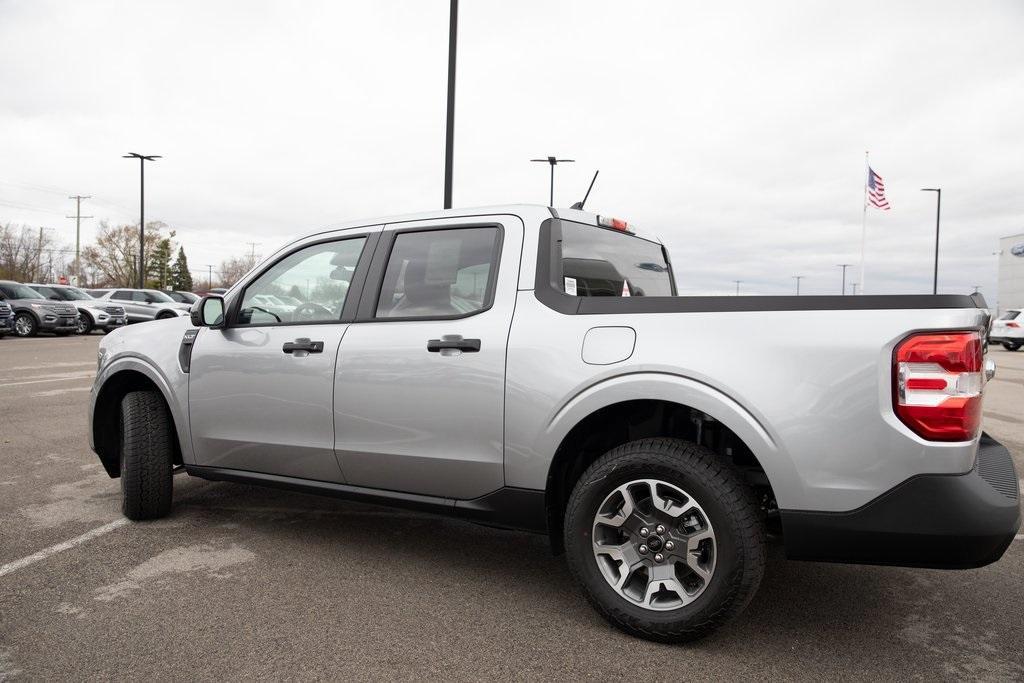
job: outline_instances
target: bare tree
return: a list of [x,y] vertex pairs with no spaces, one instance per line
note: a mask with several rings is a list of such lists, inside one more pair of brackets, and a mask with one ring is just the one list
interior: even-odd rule
[[53,258],[61,252],[52,239],[43,229],[35,229],[29,226],[7,223],[0,226],[0,279],[10,279],[25,282],[31,282],[44,279],[48,269],[53,273],[54,269]]
[[258,258],[252,255],[245,255],[238,257],[232,257],[221,262],[219,269],[220,277],[218,286],[223,287],[230,287],[243,277],[247,273],[257,264]]
[[[112,226],[105,221],[100,221],[95,244],[85,247],[82,251],[82,259],[84,264],[95,272],[95,279],[107,286],[133,287],[138,281],[138,257],[139,237],[138,226],[129,224]],[[174,236],[174,230],[164,235],[167,225],[159,221],[146,224],[145,247],[147,265],[154,262],[154,255],[162,241]]]

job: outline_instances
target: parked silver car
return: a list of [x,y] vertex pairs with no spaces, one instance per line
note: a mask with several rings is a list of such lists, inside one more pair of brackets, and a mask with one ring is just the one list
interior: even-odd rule
[[[171,511],[172,467],[181,465],[191,476],[250,483],[429,510],[493,524],[548,533],[555,551],[564,553],[583,594],[613,625],[641,637],[674,643],[707,634],[743,610],[764,574],[766,531],[780,532],[790,558],[952,568],[978,567],[1000,559],[1020,525],[1017,477],[1008,449],[981,432],[983,389],[994,368],[985,366],[981,343],[988,316],[980,296],[841,296],[679,297],[667,250],[621,221],[574,210],[507,206],[364,221],[302,237],[273,254],[223,296],[206,296],[190,317],[120,331],[101,340],[89,420],[92,445],[109,475],[121,478],[124,514],[133,519],[160,517]],[[264,296],[293,296],[300,303],[289,311],[259,305]]]
[[121,306],[98,300],[76,287],[57,284],[38,284],[31,283],[27,285],[48,299],[55,301],[66,301],[73,304],[78,310],[77,329],[78,334],[88,334],[94,329],[99,329],[106,333],[123,326],[127,323],[125,309]]
[[147,289],[116,288],[114,289],[92,290],[89,293],[101,300],[122,306],[126,312],[128,322],[133,323],[184,316],[188,315],[191,305],[177,302],[161,290]]
[[14,310],[14,333],[20,337],[34,337],[40,332],[51,332],[59,336],[71,335],[77,330],[77,309],[70,303],[59,301],[50,301],[33,289],[23,284],[11,281],[0,281],[0,301],[4,301]]

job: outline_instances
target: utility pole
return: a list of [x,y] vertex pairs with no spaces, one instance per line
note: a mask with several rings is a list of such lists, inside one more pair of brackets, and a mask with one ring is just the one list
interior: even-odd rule
[[852,289],[852,294],[855,295],[857,294],[857,288],[858,284],[857,282],[853,282],[851,283]]
[[251,245],[251,258],[254,263],[255,261],[255,247],[260,245],[263,243],[253,242],[247,242],[246,244]]
[[444,209],[451,209],[452,203],[453,160],[454,146],[454,108],[455,102],[456,68],[457,29],[458,21],[458,0],[450,0],[449,49],[446,129],[445,156],[444,198]]
[[933,285],[933,295],[937,293],[937,276],[938,270],[939,248],[940,215],[941,211],[941,188],[922,188],[921,191],[926,191],[935,192],[937,196],[936,215],[935,249],[934,260]]
[[853,264],[838,264],[836,265],[842,269],[842,277],[841,294],[844,295],[846,294],[846,276],[846,269]]
[[161,158],[161,155],[142,155],[134,152],[123,156],[123,158],[137,158],[140,162],[140,238],[138,266],[138,288],[143,289],[145,286],[144,276],[145,258],[145,241],[144,204],[144,174],[145,162]]
[[570,159],[558,159],[554,156],[549,156],[543,159],[532,159],[531,162],[548,163],[550,166],[550,185],[549,206],[554,207],[553,196],[553,186],[554,168],[559,163],[574,163],[574,160]]
[[792,276],[796,281],[796,295],[799,296],[800,294],[800,281],[806,276],[799,275],[795,275],[797,276]]
[[733,280],[733,281],[736,285],[736,296],[739,296],[740,292],[740,285],[742,282],[742,280]]
[[75,258],[75,267],[74,265],[75,278],[74,285],[79,287],[79,280],[81,276],[80,265],[80,222],[83,218],[90,219],[94,216],[81,216],[81,200],[91,198],[91,196],[85,196],[75,195],[68,198],[76,200],[76,212],[75,216],[66,216],[66,218],[76,218],[76,235]]
[[207,264],[208,270],[208,291],[213,288],[212,287],[212,273],[213,265],[211,264]]

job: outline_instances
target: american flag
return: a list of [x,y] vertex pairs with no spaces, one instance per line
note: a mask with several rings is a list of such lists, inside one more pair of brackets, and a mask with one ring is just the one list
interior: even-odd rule
[[883,179],[869,167],[867,179],[867,190],[868,200],[870,204],[882,210],[890,210],[890,206],[885,196],[885,187]]

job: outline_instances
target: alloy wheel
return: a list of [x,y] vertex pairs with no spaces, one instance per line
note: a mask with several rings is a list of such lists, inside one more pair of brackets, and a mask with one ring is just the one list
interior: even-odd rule
[[605,580],[620,596],[636,606],[655,611],[667,611],[690,604],[704,592],[713,577],[716,560],[716,537],[708,515],[695,499],[676,485],[657,479],[637,479],[619,486],[606,496],[595,514],[592,533],[593,555]]

